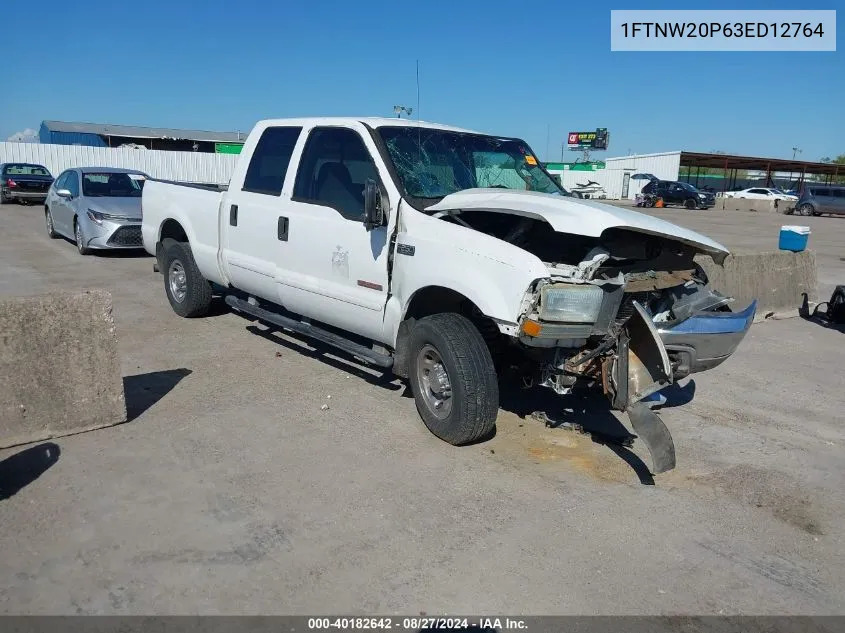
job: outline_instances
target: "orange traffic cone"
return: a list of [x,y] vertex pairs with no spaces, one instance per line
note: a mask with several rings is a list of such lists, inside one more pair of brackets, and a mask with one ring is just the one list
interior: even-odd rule
[[662,208],[664,207],[664,203],[662,198],[658,198],[655,204],[655,207],[658,208]]

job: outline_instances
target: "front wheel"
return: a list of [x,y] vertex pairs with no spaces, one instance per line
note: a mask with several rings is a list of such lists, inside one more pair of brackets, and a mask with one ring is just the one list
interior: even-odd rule
[[45,219],[48,235],[51,239],[55,239],[59,237],[58,233],[55,230],[52,216],[51,212],[48,207],[45,211]]
[[698,205],[696,201],[692,199],[687,199],[684,204],[684,207],[689,210],[694,210],[696,209]]
[[416,323],[409,338],[409,378],[418,412],[429,430],[439,438],[453,445],[462,445],[474,442],[489,436],[494,428],[498,410],[498,383],[493,361],[488,348],[480,333],[468,319],[456,313],[442,313],[423,318]]
[[166,240],[164,254],[164,265],[163,269],[165,290],[169,301],[174,311],[180,316],[188,318],[204,316],[208,312],[212,297],[211,287],[208,281],[203,277],[196,264],[189,244],[175,241]]
[[90,254],[92,250],[85,246],[85,239],[84,234],[82,230],[81,225],[77,219],[74,223],[74,232],[76,245],[78,250],[79,254],[84,256]]

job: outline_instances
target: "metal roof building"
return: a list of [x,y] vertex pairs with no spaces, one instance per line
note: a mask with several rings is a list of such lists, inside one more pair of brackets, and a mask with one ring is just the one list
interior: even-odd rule
[[248,134],[244,132],[219,132],[199,130],[189,130],[75,122],[44,120],[38,133],[41,144],[76,145],[98,147],[113,147],[130,146],[159,150],[208,152],[215,153],[239,153]]
[[[843,165],[803,161],[675,150],[675,151],[605,158],[605,169],[591,172],[590,179],[602,185],[610,198],[634,199],[648,180],[631,178],[636,174],[650,174],[661,180],[684,181],[715,192],[732,190],[755,186],[781,186],[800,189],[806,179],[810,178],[817,182],[830,182],[838,180],[845,172]],[[584,175],[565,171],[563,185],[572,187],[573,178],[580,176],[584,181]]]

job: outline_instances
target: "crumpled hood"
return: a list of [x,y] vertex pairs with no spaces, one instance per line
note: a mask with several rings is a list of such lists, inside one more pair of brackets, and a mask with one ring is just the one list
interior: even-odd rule
[[729,252],[725,246],[703,235],[657,218],[625,208],[566,196],[525,191],[477,188],[465,190],[446,196],[438,203],[427,208],[427,212],[455,210],[479,210],[508,213],[545,220],[558,232],[595,237],[600,237],[603,232],[611,228],[620,228],[674,239],[694,247],[703,253],[710,254],[717,263],[721,263]]
[[142,219],[141,197],[92,197],[90,196],[85,198],[85,202],[90,209],[103,213],[127,219],[140,220]]

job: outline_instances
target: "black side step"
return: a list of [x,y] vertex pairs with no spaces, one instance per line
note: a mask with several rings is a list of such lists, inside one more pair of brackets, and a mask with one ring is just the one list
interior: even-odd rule
[[393,357],[389,355],[380,353],[333,333],[304,322],[293,319],[264,309],[230,294],[225,297],[226,303],[235,310],[251,315],[260,320],[309,337],[342,350],[366,363],[385,368],[393,367]]

